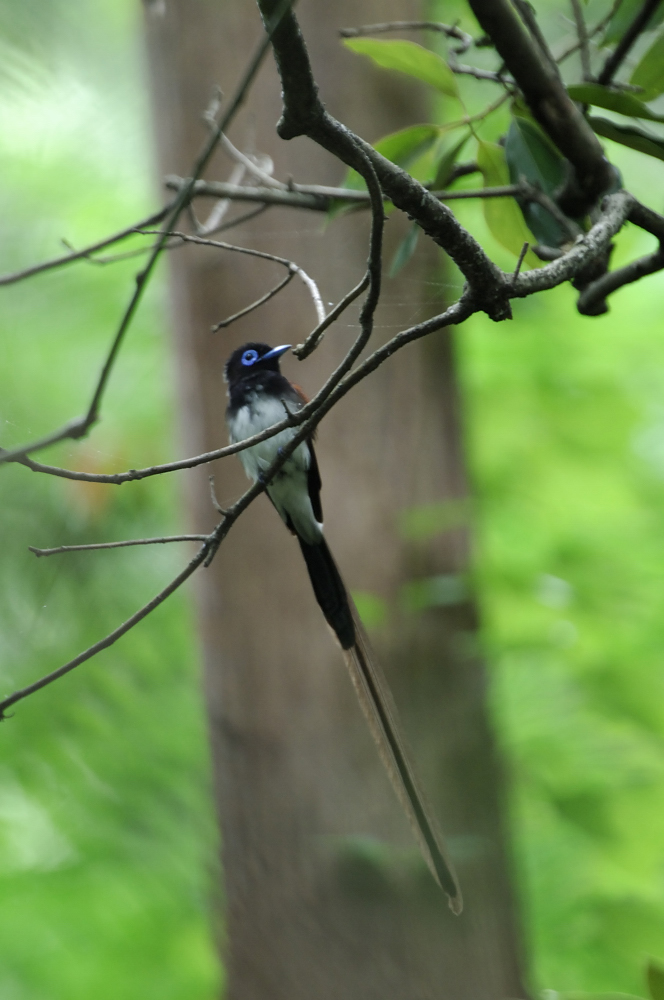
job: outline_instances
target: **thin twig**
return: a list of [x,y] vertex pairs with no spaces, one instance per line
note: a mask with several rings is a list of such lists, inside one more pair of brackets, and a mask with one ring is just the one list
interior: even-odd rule
[[[288,268],[288,270],[301,279],[309,291],[320,323],[325,319],[325,310],[319,290],[314,280],[296,263],[285,258],[270,253],[223,242],[208,239],[193,235],[180,232],[170,232],[168,236],[187,242],[236,252],[272,261]],[[146,235],[150,232],[143,230]]]
[[580,0],[571,0],[575,22],[580,51],[582,74],[585,81],[592,81],[589,45],[589,41],[587,29]]
[[166,206],[139,223],[120,231],[115,234],[85,248],[51,260],[8,275],[0,276],[0,286],[13,284],[49,270],[64,266],[79,260],[89,258],[97,251],[127,238],[135,234],[137,228],[154,225],[159,222],[166,216],[175,201],[171,201]]
[[662,0],[645,0],[638,13],[628,28],[613,52],[607,59],[597,79],[598,83],[605,85],[610,83],[625,57],[641,33],[647,26],[648,22]]
[[209,481],[210,495],[212,503],[218,513],[224,517],[227,515],[228,511],[222,507],[217,498],[215,487],[215,479],[214,475],[209,475],[208,479]]
[[528,250],[529,246],[529,242],[527,240],[523,245],[521,250],[519,256],[513,275],[513,281],[517,278],[521,269],[522,264]]
[[51,548],[40,548],[29,546],[29,550],[38,557],[49,556],[68,552],[104,549],[111,549],[127,547],[169,543],[173,542],[204,541],[209,537],[204,534],[186,534],[181,535],[125,540],[113,542],[67,545]]
[[451,58],[449,60],[449,67],[456,75],[468,75],[480,80],[485,80],[503,85],[513,83],[511,79],[506,77],[499,72],[486,70],[470,65],[460,64]]
[[[589,39],[593,39],[598,34],[605,29],[619,8],[623,0],[614,0],[609,12],[600,20],[596,23],[594,27],[588,30],[587,34]],[[580,49],[580,44],[578,40],[573,44],[554,57],[557,64],[559,64]]]
[[273,177],[272,175],[264,170],[251,158],[236,148],[226,135],[222,134],[221,139],[221,144],[226,151],[249,172],[259,180],[266,186],[281,189],[287,189],[287,185]]
[[[627,218],[635,224],[664,239],[664,217],[641,205],[624,190],[606,198],[604,211],[588,233],[578,240],[570,250],[542,268],[519,274],[515,280],[512,275],[504,275],[510,297],[526,297],[535,292],[552,288],[573,278],[580,268],[606,249]],[[115,485],[191,468],[235,454],[265,440],[296,424],[300,425],[311,419],[319,421],[322,406],[334,405],[347,390],[341,387],[356,384],[356,372],[365,371],[364,362],[353,373],[352,383],[345,377],[340,381],[335,372],[316,395],[289,420],[284,420],[245,440],[191,458],[116,474],[85,473],[41,464],[25,457],[19,461],[33,471],[73,480],[106,483]],[[387,358],[402,345],[452,323],[458,323],[482,308],[480,299],[467,293],[460,301],[443,314],[400,333],[371,357]]]
[[428,21],[392,21],[352,28],[340,29],[339,33],[341,37],[350,38],[389,32],[394,31],[419,30],[428,30],[444,34],[448,37],[458,39],[462,44],[455,50],[461,54],[469,49],[473,41],[472,36],[464,32],[456,25],[448,25],[440,22]]
[[[271,206],[260,203],[257,207],[209,230],[205,227],[200,227],[200,234],[212,235],[226,231],[254,218],[268,210]],[[119,261],[137,257],[148,253],[152,248],[152,244],[134,250],[102,257],[90,257],[83,255],[86,262],[94,265],[103,266],[110,265]],[[162,250],[167,251],[180,248],[183,244],[181,240],[175,240],[165,245]]]
[[267,20],[265,35],[258,46],[221,121],[211,134],[195,162],[191,176],[179,192],[171,205],[166,217],[164,228],[160,233],[144,268],[136,277],[136,287],[115,334],[103,365],[86,414],[69,421],[58,430],[37,440],[7,451],[0,454],[0,464],[26,455],[68,438],[76,440],[86,435],[93,424],[98,420],[102,399],[122,343],[164,246],[169,238],[171,230],[182,210],[191,200],[194,185],[212,157],[222,133],[226,130],[241,106],[267,52],[277,28],[292,5],[293,0],[282,0],[272,17]]
[[[231,201],[227,199],[220,199],[212,208],[206,221],[202,222],[197,218],[193,203],[191,199],[187,207],[187,212],[190,217],[194,230],[198,235],[207,236],[219,230],[227,213],[231,206]],[[244,180],[247,168],[242,164],[236,163],[228,179],[228,183],[240,185]]]
[[214,333],[221,329],[226,328],[234,322],[255,310],[277,295],[292,279],[295,275],[295,271],[289,271],[284,279],[265,294],[254,302],[211,327],[211,332]]
[[185,582],[204,561],[209,550],[209,544],[207,540],[196,555],[174,579],[150,601],[108,635],[57,669],[0,701],[0,721],[6,718],[7,709],[18,702],[49,685],[98,653],[111,646],[161,604]]
[[340,301],[330,312],[324,321],[317,326],[307,337],[303,343],[294,348],[292,353],[301,361],[310,355],[316,348],[322,339],[326,330],[368,286],[370,279],[368,270],[359,283],[344,296]]
[[[285,206],[323,212],[327,212],[337,203],[356,204],[361,207],[369,207],[370,199],[366,191],[315,185],[297,185],[293,190],[279,191],[271,189],[245,186],[232,186],[224,182],[214,181],[198,181],[194,189],[194,197],[214,197],[240,201],[259,202],[266,205]],[[517,193],[513,185],[508,185],[459,191],[431,191],[432,196],[443,202],[473,198],[484,198],[503,197]],[[461,176],[478,171],[475,164],[463,165],[463,170],[456,176]],[[177,188],[183,183],[182,179],[171,176],[167,180],[168,187]],[[383,200],[388,203],[391,199],[383,194]]]

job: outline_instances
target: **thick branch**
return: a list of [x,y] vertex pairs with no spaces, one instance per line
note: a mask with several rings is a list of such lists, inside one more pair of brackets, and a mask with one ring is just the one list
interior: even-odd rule
[[602,216],[589,232],[578,238],[577,242],[571,250],[558,259],[541,268],[520,274],[512,284],[512,296],[517,297],[526,297],[537,292],[552,288],[565,281],[573,279],[578,273],[594,259],[607,250],[611,240],[627,220],[635,204],[635,199],[627,191],[620,191],[607,197],[604,201]]
[[[295,17],[290,10],[273,36],[273,49],[282,81],[283,113],[277,127],[279,135],[285,139],[306,135],[348,165],[354,167],[353,149],[359,146],[371,162],[383,191],[438,244],[451,256],[468,281],[483,309],[496,321],[511,315],[504,277],[474,238],[461,226],[452,213],[418,182],[399,167],[389,161],[326,112],[316,89],[305,44]],[[275,0],[257,0],[262,16],[268,19],[274,8]]]
[[586,286],[579,297],[577,305],[578,311],[584,315],[594,316],[604,314],[609,311],[606,299],[609,294],[628,284],[664,269],[664,250],[661,246],[657,251],[636,260],[623,267],[602,275],[600,278]]
[[502,59],[517,83],[534,116],[575,169],[577,192],[569,190],[560,199],[564,211],[571,216],[580,216],[610,187],[613,180],[612,170],[594,133],[577,106],[569,97],[550,53],[542,52],[525,27],[509,0],[468,0],[480,25],[490,37]]

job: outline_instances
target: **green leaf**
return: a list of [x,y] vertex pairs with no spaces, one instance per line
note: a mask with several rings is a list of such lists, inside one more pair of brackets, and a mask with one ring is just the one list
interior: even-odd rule
[[437,165],[436,171],[432,183],[432,190],[443,190],[451,179],[456,162],[471,133],[467,132],[455,145],[444,151]]
[[664,968],[651,960],[647,967],[646,974],[651,1000],[664,1000]]
[[389,274],[390,277],[395,277],[410,259],[416,248],[420,231],[420,227],[414,222],[409,229],[406,235],[400,243],[396,251],[390,267]]
[[456,78],[445,61],[436,53],[410,41],[404,40],[381,40],[364,38],[346,39],[343,44],[352,51],[370,58],[374,63],[382,68],[401,72],[424,82],[450,97],[458,97],[458,88]]
[[[527,228],[520,210],[514,198],[510,197],[483,199],[484,214],[489,229],[498,242],[518,257],[521,252],[524,242],[535,243],[533,236]],[[496,144],[478,140],[478,165],[483,175],[485,186],[489,187],[506,185],[510,183],[509,173],[503,148]],[[539,261],[529,249],[524,260],[531,267],[539,267]]]
[[[646,119],[660,122],[664,121],[664,115],[660,115],[650,110],[642,100],[633,94],[611,90],[598,84],[582,84],[568,87],[568,93],[573,100],[586,104],[593,105],[616,112],[629,117]],[[661,68],[663,85],[664,90],[664,63]],[[664,46],[660,57],[664,60]]]
[[[565,176],[565,161],[547,137],[535,123],[523,117],[514,117],[505,142],[505,155],[512,183],[518,183],[522,177],[552,197],[558,188],[563,184]],[[560,247],[567,237],[562,227],[543,206],[521,199],[517,200],[527,225],[539,242],[548,246]]]
[[664,92],[664,32],[656,38],[652,45],[646,52],[631,75],[630,83],[642,87],[644,91],[643,100],[650,100]]
[[592,128],[597,134],[656,158],[664,160],[664,140],[644,132],[632,126],[622,126],[600,117],[589,116],[588,120]]
[[[643,5],[643,0],[623,0],[612,18],[606,30],[603,40],[604,44],[617,42],[623,35],[638,14]],[[664,7],[660,4],[651,17],[647,26],[648,31],[654,28],[664,19]]]

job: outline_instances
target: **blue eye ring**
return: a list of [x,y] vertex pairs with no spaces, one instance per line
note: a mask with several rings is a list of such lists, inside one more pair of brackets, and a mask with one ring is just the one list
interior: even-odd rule
[[246,366],[250,366],[254,364],[258,359],[258,355],[257,350],[251,349],[244,352],[241,358],[242,365]]

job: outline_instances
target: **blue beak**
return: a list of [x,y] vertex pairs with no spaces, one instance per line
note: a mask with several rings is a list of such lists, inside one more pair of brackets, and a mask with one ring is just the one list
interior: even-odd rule
[[278,358],[291,348],[292,345],[282,345],[274,348],[266,354],[259,359],[262,361],[274,358]]

